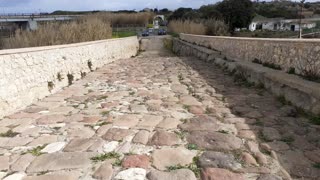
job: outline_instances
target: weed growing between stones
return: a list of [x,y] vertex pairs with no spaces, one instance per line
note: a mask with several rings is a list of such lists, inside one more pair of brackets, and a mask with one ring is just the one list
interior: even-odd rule
[[289,145],[291,145],[292,142],[294,142],[294,137],[292,136],[287,136],[289,137],[285,137],[280,140],[288,144]]
[[135,95],[135,93],[136,92],[132,91],[128,94],[131,96]]
[[55,85],[52,81],[49,81],[48,84],[48,89],[50,93],[53,89],[54,89]]
[[248,81],[245,75],[246,74],[241,73],[237,73],[236,75],[235,73],[234,80],[234,81],[236,84],[241,86],[242,85],[249,88],[250,87],[256,86],[255,85],[255,83],[251,82]]
[[229,134],[229,132],[224,130],[220,130],[217,132],[225,134]]
[[192,150],[198,150],[198,146],[195,144],[187,144],[186,147],[187,149]]
[[281,95],[277,97],[277,100],[283,105],[292,105],[292,103],[291,102],[286,100],[286,98],[282,95]]
[[47,146],[45,145],[41,146],[38,146],[32,149],[27,151],[27,153],[29,153],[33,155],[34,156],[39,156],[43,154],[41,151],[43,149]]
[[108,111],[102,111],[101,114],[102,116],[106,116],[109,115],[110,112]]
[[81,76],[82,79],[86,77],[87,73],[86,75],[86,72],[80,72]]
[[48,169],[47,171],[42,171],[36,174],[39,176],[44,175],[48,173],[49,173]]
[[108,96],[104,95],[97,97],[97,100],[104,100],[108,98]]
[[14,132],[11,130],[6,131],[8,132],[2,133],[1,132],[0,137],[14,137],[20,133]]
[[294,67],[290,67],[288,71],[286,72],[289,74],[296,74],[296,72],[294,71],[296,71]]
[[189,105],[183,105],[183,109],[187,110],[188,112],[190,108],[190,106]]
[[67,76],[68,80],[68,84],[69,86],[73,84],[74,78],[74,76],[72,74],[68,73]]
[[93,71],[92,67],[93,65],[91,61],[89,60],[87,63],[88,67],[91,72]]
[[199,161],[199,157],[197,156],[193,158],[193,162],[191,164],[187,165],[183,165],[179,164],[174,166],[168,166],[167,169],[168,171],[172,171],[182,169],[188,169],[192,171],[194,172],[192,173],[194,173],[196,177],[200,177],[200,170],[202,170],[198,167]]
[[180,120],[183,124],[187,123],[187,119],[180,119]]
[[100,127],[106,125],[111,124],[111,122],[109,122],[101,121],[103,122],[99,122],[95,124],[92,124],[88,125],[88,124],[83,126],[88,127],[89,127],[93,129],[95,129],[95,127],[99,126]]
[[320,163],[316,163],[312,166],[315,168],[320,169]]
[[121,155],[119,153],[113,152],[108,152],[110,153],[106,153],[95,156],[91,158],[90,159],[94,162],[99,162],[104,161],[108,159],[115,159],[120,161],[120,159]]
[[261,119],[256,119],[256,121],[253,125],[259,126],[263,126],[264,125],[263,121],[259,120]]
[[320,116],[312,116],[311,115],[310,120],[313,124],[320,125]]
[[179,73],[178,78],[180,82],[184,80],[184,78],[181,73],[180,75]]
[[206,114],[212,114],[213,113],[211,108],[207,107],[206,106],[205,113]]
[[58,73],[57,74],[57,78],[60,83],[63,79],[64,79],[61,74],[60,72]]
[[182,140],[184,140],[187,134],[187,132],[183,131],[177,131],[177,130],[173,132]]

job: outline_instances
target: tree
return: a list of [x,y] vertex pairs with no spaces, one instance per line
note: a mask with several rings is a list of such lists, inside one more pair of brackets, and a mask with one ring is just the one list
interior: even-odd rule
[[176,10],[175,10],[171,16],[169,17],[169,21],[172,20],[182,19],[186,19],[186,14],[189,13],[190,13],[194,10],[191,8],[180,8]]
[[225,0],[217,4],[217,10],[221,13],[226,24],[228,24],[231,31],[232,31],[236,28],[247,28],[251,22],[254,16],[254,10],[253,3],[249,0]]
[[200,14],[201,18],[208,19],[222,19],[222,14],[217,10],[216,5],[204,5],[206,6],[201,6],[199,10],[198,10]]

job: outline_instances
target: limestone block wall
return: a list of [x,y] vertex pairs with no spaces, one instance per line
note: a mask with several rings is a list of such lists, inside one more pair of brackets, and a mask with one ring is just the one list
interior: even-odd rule
[[217,51],[193,44],[174,38],[173,43],[173,50],[177,55],[184,56],[192,56],[204,61],[216,64],[217,65],[225,70],[227,70],[232,74],[236,74],[247,79],[247,81],[254,83],[256,85],[262,85],[268,90],[278,97],[283,97],[293,105],[302,109],[308,112],[312,112],[313,114],[320,115],[320,83],[308,81],[296,75],[289,74],[285,72],[277,70],[272,69],[261,65],[250,62],[244,61],[234,61],[229,59],[225,59],[221,53]]
[[307,70],[311,68],[317,69],[320,76],[320,40],[298,39],[284,39],[250,38],[221,37],[213,36],[207,36],[184,34],[180,34],[180,38],[184,41],[211,49],[219,51],[227,57],[235,60],[244,61],[252,61],[256,58],[262,62],[267,62],[275,64],[280,65],[283,71],[287,71],[291,68],[295,68],[297,73],[301,73],[302,70]]
[[80,79],[84,75],[91,71],[115,60],[125,58],[129,58],[136,55],[139,48],[139,43],[137,37],[128,37],[130,38],[113,39],[65,45],[64,45],[5,50],[0,50],[0,118],[10,114],[33,103],[38,100],[43,98],[48,95],[55,92],[68,85],[68,75],[75,80]]

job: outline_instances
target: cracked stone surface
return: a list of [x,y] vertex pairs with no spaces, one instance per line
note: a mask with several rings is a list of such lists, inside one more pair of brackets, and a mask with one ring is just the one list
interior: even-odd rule
[[[265,90],[248,87],[234,80],[229,74],[213,64],[189,57],[177,57],[163,49],[161,38],[144,39],[149,43],[146,51],[134,58],[118,60],[90,73],[84,78],[56,93],[51,95],[21,111],[0,120],[0,179],[10,180],[35,179],[128,179],[223,179],[276,180],[281,179],[318,180],[320,176],[320,127],[311,123],[304,117],[299,115],[291,106],[282,104],[272,95]],[[99,160],[93,162],[93,157]],[[117,157],[110,157],[116,153]]]

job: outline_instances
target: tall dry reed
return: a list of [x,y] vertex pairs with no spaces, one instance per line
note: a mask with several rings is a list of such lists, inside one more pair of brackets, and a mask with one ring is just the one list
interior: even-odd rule
[[229,35],[229,30],[227,25],[222,21],[211,19],[207,20],[174,20],[169,23],[168,27],[171,32],[178,33],[183,33],[201,35],[211,35],[220,36]]
[[96,16],[89,16],[73,21],[68,22],[50,23],[39,25],[38,29],[34,31],[24,31],[18,30],[14,36],[7,39],[2,43],[2,48],[6,49],[17,48],[31,47],[44,46],[65,44],[76,43],[80,42],[100,40],[104,39],[108,39],[112,37],[112,29],[109,22],[103,20]]

